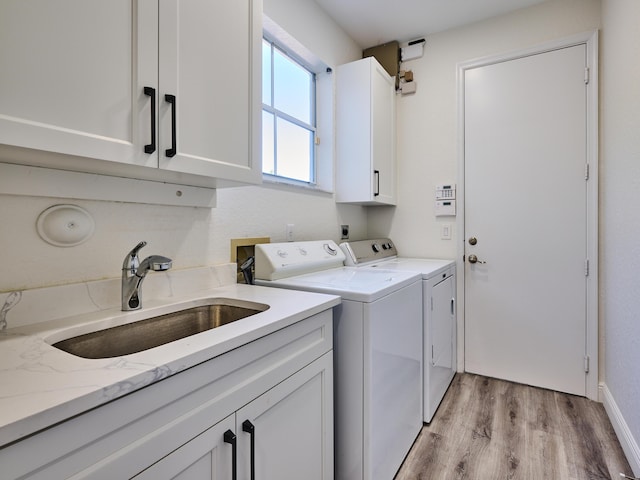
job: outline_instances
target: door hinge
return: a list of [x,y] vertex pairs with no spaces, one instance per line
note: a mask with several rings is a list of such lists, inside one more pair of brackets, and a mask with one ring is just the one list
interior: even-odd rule
[[589,67],[586,67],[585,69],[585,73],[584,82],[585,84],[589,84],[590,78],[590,71]]
[[587,162],[587,164],[585,164],[585,180],[589,180],[590,172],[590,166]]
[[584,359],[584,365],[585,373],[589,373],[590,367],[590,358],[589,356],[585,356]]
[[585,276],[588,276],[589,274],[589,260],[587,259],[585,259],[584,269],[585,273]]

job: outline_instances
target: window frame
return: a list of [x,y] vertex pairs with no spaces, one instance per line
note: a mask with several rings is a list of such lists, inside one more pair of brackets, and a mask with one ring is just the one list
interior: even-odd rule
[[[317,127],[317,74],[311,66],[301,58],[265,32],[263,32],[263,46],[266,42],[270,48],[270,70],[271,77],[269,82],[271,90],[270,95],[270,104],[266,104],[263,97],[262,106],[262,111],[273,116],[273,149],[274,173],[262,172],[263,178],[272,181],[312,187],[317,186],[318,170],[317,140],[318,136]],[[275,80],[274,57],[276,51],[307,72],[310,76],[309,88],[310,106],[310,118],[313,123],[308,123],[281,110],[277,109],[274,105]],[[310,162],[308,176],[309,180],[298,179],[278,174],[278,126],[278,119],[282,120],[310,132],[309,158]],[[267,71],[263,67],[263,72]]]

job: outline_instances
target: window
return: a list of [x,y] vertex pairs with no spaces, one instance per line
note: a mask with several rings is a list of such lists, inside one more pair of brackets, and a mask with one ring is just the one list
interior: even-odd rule
[[262,173],[310,184],[316,184],[315,142],[316,130],[315,85],[316,81],[315,74],[268,40],[264,39],[262,51],[263,74],[262,95],[262,142]]

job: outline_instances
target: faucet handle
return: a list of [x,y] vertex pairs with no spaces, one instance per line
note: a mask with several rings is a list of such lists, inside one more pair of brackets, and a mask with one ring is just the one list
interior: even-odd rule
[[147,243],[146,241],[141,241],[133,248],[129,254],[130,255],[132,256],[136,256],[139,250],[148,244]]
[[129,270],[133,268],[137,268],[139,264],[138,256],[137,256],[140,249],[147,245],[147,241],[141,241],[127,254],[123,262],[123,270]]

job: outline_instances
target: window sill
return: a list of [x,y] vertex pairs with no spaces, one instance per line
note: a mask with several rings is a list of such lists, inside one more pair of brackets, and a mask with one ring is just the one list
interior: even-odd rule
[[297,191],[302,191],[312,193],[331,194],[332,196],[334,192],[332,188],[323,187],[319,185],[276,176],[267,174],[262,174],[263,181],[262,185],[268,187],[289,189]]

